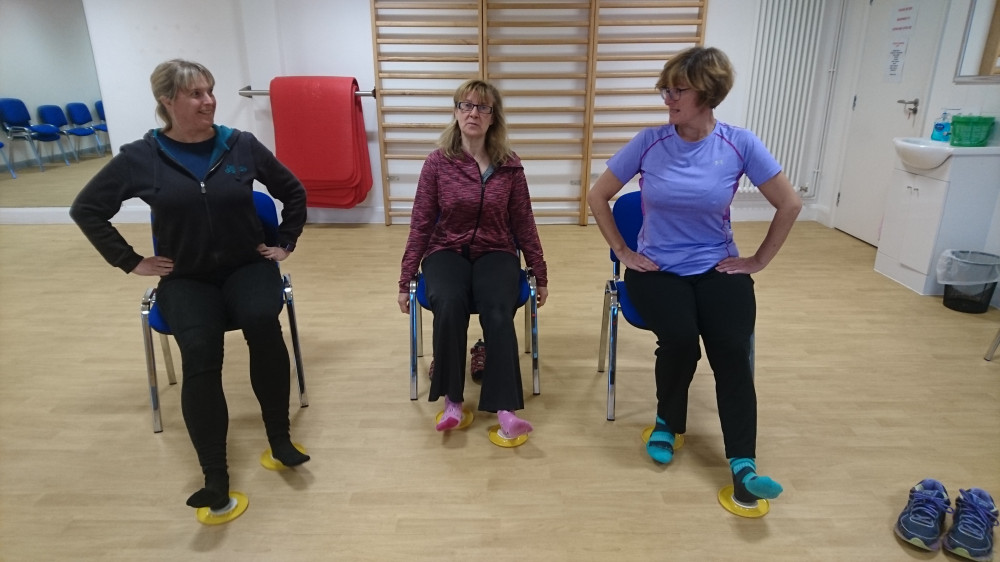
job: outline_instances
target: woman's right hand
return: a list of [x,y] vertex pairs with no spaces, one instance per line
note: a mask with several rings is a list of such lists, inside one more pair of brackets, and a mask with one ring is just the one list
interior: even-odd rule
[[165,276],[171,273],[173,269],[173,261],[168,258],[159,256],[145,257],[130,273],[138,275],[149,276]]
[[616,251],[615,253],[621,263],[630,269],[641,272],[658,271],[659,267],[647,257],[627,248],[620,252]]
[[407,314],[410,312],[409,307],[409,303],[410,301],[409,296],[409,292],[400,292],[397,299],[400,309],[403,314]]

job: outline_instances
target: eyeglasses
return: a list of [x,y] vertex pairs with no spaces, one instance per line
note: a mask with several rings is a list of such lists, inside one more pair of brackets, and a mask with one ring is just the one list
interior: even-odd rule
[[456,107],[460,110],[466,113],[471,112],[474,108],[478,110],[480,114],[492,114],[494,109],[491,105],[475,104],[471,102],[465,101],[461,101],[456,104]]
[[660,90],[661,97],[665,100],[676,101],[680,99],[682,93],[691,89],[692,88],[665,88]]

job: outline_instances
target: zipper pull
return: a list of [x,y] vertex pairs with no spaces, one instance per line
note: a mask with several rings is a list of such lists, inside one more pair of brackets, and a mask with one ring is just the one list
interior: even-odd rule
[[206,193],[205,185],[204,181],[200,182],[201,189],[201,193],[204,194]]

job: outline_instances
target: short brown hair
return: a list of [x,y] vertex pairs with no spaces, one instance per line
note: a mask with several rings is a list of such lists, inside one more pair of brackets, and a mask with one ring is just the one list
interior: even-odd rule
[[667,61],[656,84],[657,90],[673,87],[679,84],[685,84],[697,92],[699,102],[714,109],[724,100],[733,86],[735,75],[732,65],[725,53],[715,47],[691,47],[676,54]]

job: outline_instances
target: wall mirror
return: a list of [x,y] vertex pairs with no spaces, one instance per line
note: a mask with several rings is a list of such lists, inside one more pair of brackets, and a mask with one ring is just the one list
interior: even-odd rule
[[971,0],[969,13],[954,82],[970,84],[975,83],[1000,83],[1000,9],[998,9],[998,0]]
[[[68,102],[82,102],[89,106],[92,114],[96,114],[94,103],[101,95],[84,8],[82,0],[0,0],[0,21],[6,24],[0,38],[0,96],[21,99],[25,104],[34,123],[38,123],[37,106],[50,103],[64,108]],[[0,161],[0,208],[67,208],[84,184],[110,158],[97,156],[90,138],[86,137],[78,143],[81,149],[80,164],[69,154],[70,166],[66,166],[53,143],[36,143],[45,161],[45,172],[40,172],[32,153],[23,141],[11,141],[0,131],[0,141],[7,145],[2,149],[16,167],[17,179],[13,179]],[[63,145],[68,152],[74,139],[63,138]]]

